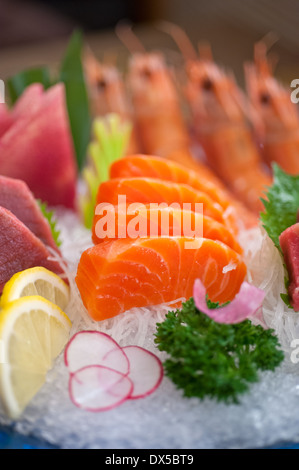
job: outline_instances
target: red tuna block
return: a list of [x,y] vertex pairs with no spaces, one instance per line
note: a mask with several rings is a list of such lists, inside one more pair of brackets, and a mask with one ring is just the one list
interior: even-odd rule
[[59,263],[48,259],[51,255],[43,243],[13,214],[0,206],[0,294],[6,282],[16,273],[35,266],[41,266],[46,268],[57,274],[63,274],[63,271]]
[[0,174],[11,177],[24,180],[28,185],[35,197],[53,206],[60,205],[73,209],[75,205],[75,200],[77,176],[77,167],[65,101],[65,92],[64,85],[60,83],[52,87],[41,95],[40,86],[33,85],[27,88],[12,112],[13,123],[0,139]]
[[58,251],[56,244],[53,238],[49,222],[44,216],[39,206],[25,182],[16,179],[0,176],[0,205],[11,212],[33,232],[35,236],[39,238],[45,245],[49,246]]
[[34,115],[36,111],[38,111],[42,103],[44,92],[43,85],[38,83],[34,83],[26,89],[22,95],[18,99],[13,108],[11,112],[11,116],[14,121],[16,121],[21,118],[28,118],[28,115]]
[[281,248],[283,253],[286,266],[288,271],[289,277],[290,282],[288,291],[291,299],[291,303],[295,311],[299,311],[299,223],[296,224],[288,228],[280,235],[279,240]]
[[0,137],[6,132],[11,125],[13,121],[12,117],[9,112],[5,104],[1,102],[0,107]]

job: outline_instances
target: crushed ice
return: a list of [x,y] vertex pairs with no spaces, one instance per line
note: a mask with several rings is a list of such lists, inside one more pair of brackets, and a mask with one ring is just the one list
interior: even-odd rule
[[[299,440],[299,364],[294,364],[290,361],[291,341],[299,337],[299,315],[288,309],[279,296],[284,286],[284,270],[280,255],[265,233],[260,228],[241,233],[240,241],[245,251],[249,282],[265,290],[264,317],[268,326],[275,329],[286,355],[285,363],[275,372],[262,373],[260,382],[252,386],[250,392],[242,397],[240,405],[219,404],[211,400],[185,399],[166,377],[159,388],[152,396],[132,402],[128,402],[113,410],[97,414],[87,412],[74,407],[68,396],[68,374],[61,355],[57,360],[54,368],[49,372],[46,383],[33,400],[14,427],[17,432],[33,435],[63,448],[171,448],[175,449],[194,448],[223,448],[262,447],[278,442]],[[74,279],[77,264],[82,252],[92,244],[90,232],[83,228],[73,213],[64,211],[59,213],[59,226],[62,232],[62,253],[68,265],[68,275],[71,287],[72,299],[67,311],[73,322],[72,333],[82,329],[95,329],[106,332],[122,345],[136,344],[153,351],[163,359],[164,355],[155,348],[153,335],[156,322],[162,321],[166,313],[172,307],[167,305],[149,308],[135,308],[115,318],[99,323],[92,322],[83,306]],[[10,420],[0,411],[0,423],[10,425]]]

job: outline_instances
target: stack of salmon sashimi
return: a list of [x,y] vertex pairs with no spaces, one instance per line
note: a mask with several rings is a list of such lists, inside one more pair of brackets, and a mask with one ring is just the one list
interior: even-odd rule
[[[162,158],[142,155],[127,156],[111,165],[110,172],[110,180],[101,184],[98,190],[92,236],[94,245],[83,253],[78,266],[76,281],[84,304],[93,320],[99,321],[118,315],[134,307],[142,307],[178,301],[192,297],[194,281],[198,278],[203,282],[210,300],[221,304],[233,299],[238,292],[246,274],[246,266],[242,258],[242,249],[238,242],[238,223],[241,218],[241,205],[236,207],[233,200],[212,182],[205,177],[174,162]],[[184,222],[186,219],[191,224],[186,234]],[[198,212],[196,202],[202,208],[202,212]]]

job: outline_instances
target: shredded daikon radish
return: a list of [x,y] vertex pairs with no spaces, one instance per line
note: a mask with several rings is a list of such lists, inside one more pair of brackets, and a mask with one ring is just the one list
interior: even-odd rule
[[222,272],[224,274],[230,271],[235,270],[237,266],[236,263],[230,262],[232,263],[230,263],[223,267]]
[[263,317],[268,327],[274,329],[278,337],[282,347],[286,352],[290,352],[292,339],[299,338],[299,314],[288,308],[279,295],[286,292],[284,281],[285,273],[282,256],[281,255],[263,228],[255,228],[257,229],[245,230],[240,233],[239,241],[243,248],[245,260],[248,270],[248,278],[252,284],[265,291],[266,295],[263,305]]

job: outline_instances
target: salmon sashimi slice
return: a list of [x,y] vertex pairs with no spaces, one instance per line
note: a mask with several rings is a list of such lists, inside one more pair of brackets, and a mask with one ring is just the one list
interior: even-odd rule
[[38,204],[28,186],[24,181],[3,176],[0,175],[0,206],[10,211],[34,233],[45,245],[49,246],[57,251],[59,251],[53,237],[49,222],[44,216]]
[[[195,203],[202,204],[203,214],[211,217],[220,222],[224,222],[223,215],[223,210],[219,204],[211,199],[210,196],[187,185],[175,183],[153,178],[117,178],[104,182],[99,186],[96,203],[98,204],[105,203],[116,205],[125,202],[126,204],[137,203],[141,203],[146,205],[153,204],[159,204],[164,203],[168,205],[176,203],[176,208],[187,209],[196,211]],[[119,198],[119,196],[125,196],[125,200]]]
[[141,205],[138,209],[134,204],[132,209],[128,205],[118,206],[113,206],[111,211],[104,209],[100,214],[96,214],[93,221],[92,234],[92,239],[95,244],[100,243],[107,239],[147,237],[168,236],[202,237],[208,239],[220,241],[241,254],[243,250],[232,233],[226,226],[211,218],[195,212],[177,209],[173,209],[168,207],[152,209],[148,206]]
[[6,282],[16,273],[35,266],[42,266],[57,274],[61,274],[64,272],[58,262],[50,260],[51,254],[41,240],[34,235],[13,213],[0,206],[0,294]]
[[143,155],[134,155],[115,161],[110,168],[110,178],[117,178],[144,177],[156,178],[181,184],[186,184],[197,190],[207,193],[212,199],[220,204],[224,209],[227,208],[230,203],[223,191],[213,183],[205,176],[201,175],[200,177],[195,171],[189,170],[183,166],[169,160],[158,157]]
[[[157,178],[182,184],[187,184],[195,189],[206,193],[224,209],[228,209],[227,213],[223,215],[230,220],[230,224],[235,227],[239,225],[238,220],[242,219],[246,228],[257,224],[257,217],[252,213],[242,204],[233,197],[226,189],[222,183],[217,181],[217,177],[213,175],[211,171],[204,172],[200,170],[196,171],[176,162],[156,156],[142,155],[139,154],[126,157],[116,161],[110,166],[110,178],[146,177]],[[209,176],[211,172],[213,177]]]
[[82,254],[78,267],[76,281],[84,304],[90,315],[94,320],[99,321],[115,316],[134,307],[141,307],[161,304],[183,298],[187,299],[192,296],[194,280],[199,278],[207,290],[207,294],[212,301],[223,303],[232,300],[239,290],[246,274],[246,267],[240,255],[223,243],[203,238],[192,239],[185,237],[167,237],[165,238],[153,238],[121,239],[110,241],[105,241],[88,249]]

